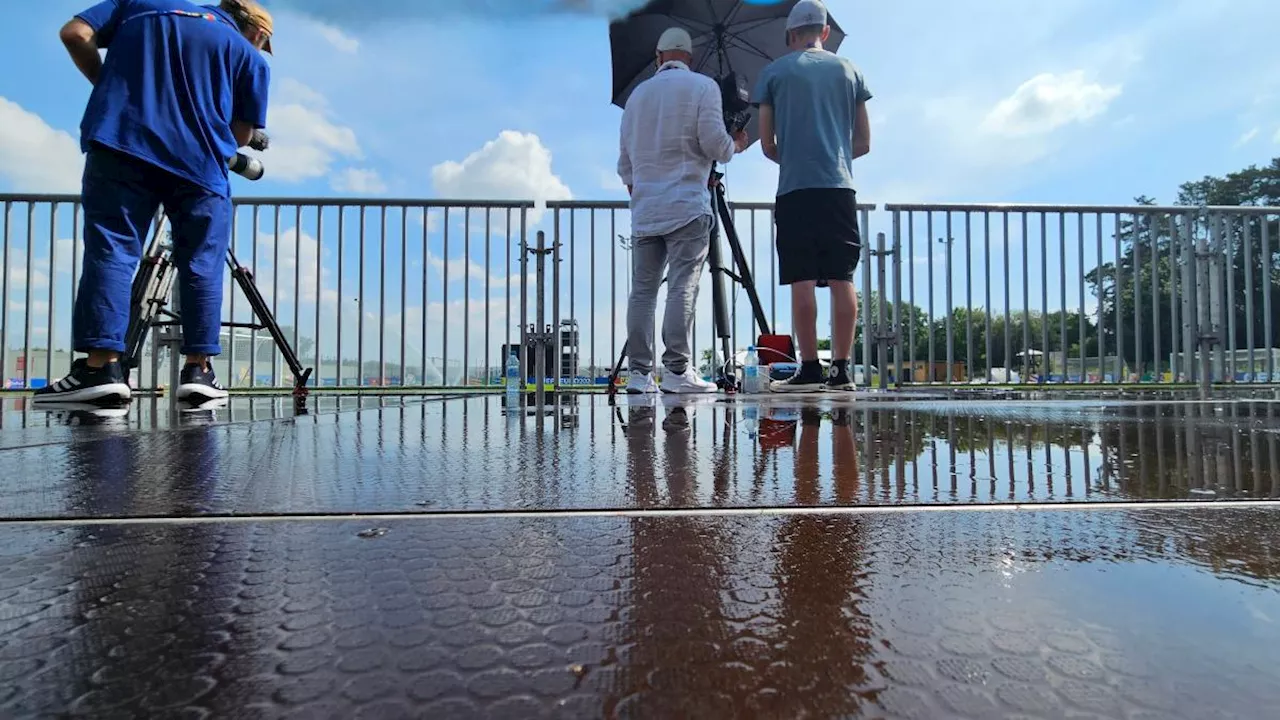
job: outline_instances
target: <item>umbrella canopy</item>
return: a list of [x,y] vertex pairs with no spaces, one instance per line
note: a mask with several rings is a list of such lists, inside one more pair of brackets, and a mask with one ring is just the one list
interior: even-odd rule
[[[718,79],[733,73],[746,80],[748,90],[754,95],[755,84],[761,72],[771,61],[788,53],[785,28],[787,16],[798,0],[786,0],[770,3],[748,2],[744,0],[654,0],[610,25],[613,78],[613,104],[623,108],[635,87],[655,74],[655,49],[661,34],[669,28],[678,26],[688,31],[694,43],[693,70]],[[823,47],[836,53],[845,36],[833,17],[829,17],[830,37]],[[753,110],[746,130],[752,143],[758,139],[757,117]]]

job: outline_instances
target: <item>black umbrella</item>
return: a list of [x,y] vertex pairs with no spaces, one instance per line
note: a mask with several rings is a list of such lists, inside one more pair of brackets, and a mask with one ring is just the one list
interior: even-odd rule
[[[756,81],[767,63],[790,52],[786,42],[786,19],[798,0],[786,0],[766,4],[735,0],[654,0],[610,25],[613,78],[613,104],[623,108],[636,86],[655,74],[655,48],[662,33],[671,27],[678,26],[688,31],[694,43],[693,70],[719,80],[734,72],[753,96]],[[835,53],[846,36],[833,18],[828,17],[831,33],[824,48]],[[745,130],[752,142],[758,139],[757,120],[753,111]]]

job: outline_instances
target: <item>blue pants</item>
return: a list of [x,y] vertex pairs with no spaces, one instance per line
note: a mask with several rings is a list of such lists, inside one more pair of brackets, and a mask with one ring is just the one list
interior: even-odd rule
[[80,352],[95,350],[124,352],[131,307],[131,287],[157,211],[162,204],[168,217],[173,239],[172,259],[176,267],[184,341],[182,354],[218,355],[225,265],[232,224],[231,200],[127,154],[96,145],[87,154],[82,183],[82,200],[85,216],[83,269],[72,318],[74,350]]

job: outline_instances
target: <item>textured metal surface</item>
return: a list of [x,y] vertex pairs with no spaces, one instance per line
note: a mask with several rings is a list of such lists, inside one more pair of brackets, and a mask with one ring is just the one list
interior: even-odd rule
[[61,429],[75,441],[0,449],[0,518],[359,513],[494,510],[1058,502],[1170,499],[1251,499],[1280,497],[1280,425],[1274,403],[1057,405],[903,403],[753,402],[624,399],[614,408],[601,396],[569,397],[542,413],[504,414],[501,396],[463,398],[249,423],[198,423],[167,431],[91,428]]
[[402,519],[373,528],[363,521],[250,521],[80,527],[0,525],[0,716],[21,718],[81,712],[94,717],[381,718],[902,717],[1257,718],[1280,702],[1278,511],[1201,508],[1167,511],[918,512],[861,517],[573,519]]

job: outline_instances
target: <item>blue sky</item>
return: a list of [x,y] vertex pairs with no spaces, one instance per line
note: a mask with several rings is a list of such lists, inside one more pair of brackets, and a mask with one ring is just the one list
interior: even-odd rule
[[[1264,52],[1280,19],[1280,5],[1266,0],[1063,0],[1046,4],[920,0],[899,4],[830,0],[831,11],[849,35],[839,51],[861,67],[871,88],[872,153],[856,165],[862,201],[1033,202],[1122,204],[1143,193],[1172,202],[1178,183],[1207,174],[1220,174],[1280,155],[1280,59]],[[236,181],[237,195],[625,200],[614,171],[620,110],[611,105],[607,8],[619,3],[581,1],[576,12],[549,11],[552,3],[368,1],[360,4],[276,0],[269,3],[277,17],[267,178],[256,184]],[[78,188],[77,126],[89,89],[57,41],[57,28],[85,3],[50,0],[8,10],[0,50],[0,192],[75,192]],[[492,241],[493,264],[484,268],[483,228],[473,224],[471,302],[463,309],[461,211],[451,213],[449,296],[432,296],[443,285],[443,222],[428,223],[428,354],[442,353],[445,318],[483,323],[483,286],[505,278],[505,228]],[[356,298],[336,298],[336,226],[326,227],[317,245],[314,220],[304,220],[302,264],[311,269],[323,257],[321,286],[280,284],[284,303],[299,295],[302,316],[342,311],[345,356],[355,358]],[[399,219],[391,221],[394,242],[385,267],[372,246],[366,254],[366,293],[384,273],[391,277],[385,322],[399,333],[401,307],[410,326],[423,317],[421,222],[410,213],[409,291],[400,299]],[[573,287],[579,318],[587,318],[591,276],[597,279],[595,331],[596,362],[609,361],[608,264],[586,273],[590,250],[585,212],[577,218],[576,281],[564,286],[563,305]],[[727,166],[730,198],[739,201],[770,201],[777,173],[756,146]],[[54,308],[69,306],[70,250],[54,257],[56,295]],[[769,274],[768,219],[760,214],[757,275],[763,287]],[[506,334],[505,293],[495,289],[490,308],[490,335]],[[18,300],[10,295],[5,333],[10,345],[22,344]],[[597,263],[607,263],[608,213],[597,213]],[[993,250],[993,306],[1002,308],[1001,249]],[[343,296],[354,283],[355,249],[345,246]],[[1067,305],[1078,308],[1078,264],[1071,260]],[[923,306],[926,258],[914,260],[917,302]],[[984,302],[983,257],[975,256],[975,305]],[[381,312],[365,298],[367,343]],[[34,251],[35,268],[49,267],[47,240]],[[877,213],[868,234],[891,231],[887,216]],[[619,293],[626,293],[625,252],[615,273]],[[452,331],[448,356],[461,360],[460,333]],[[25,216],[15,219],[16,250],[25,242]],[[23,257],[10,260],[9,277],[25,277]],[[293,210],[282,218],[282,232],[292,245]],[[252,235],[250,215],[241,217],[240,243]],[[54,311],[55,338],[66,334],[61,309]],[[485,355],[482,341],[472,336],[468,356]],[[1059,281],[1051,277],[1050,307],[1058,305]],[[404,340],[410,348],[422,346],[421,329]],[[1021,297],[1021,277],[1010,279],[1011,295]],[[70,241],[69,214],[57,234]],[[706,345],[708,323],[699,323],[700,345]],[[1096,260],[1091,234],[1085,266]],[[779,292],[778,320],[789,311]],[[748,306],[739,303],[743,335]],[[1068,247],[1077,243],[1071,220]],[[332,345],[322,328],[321,347]]]

